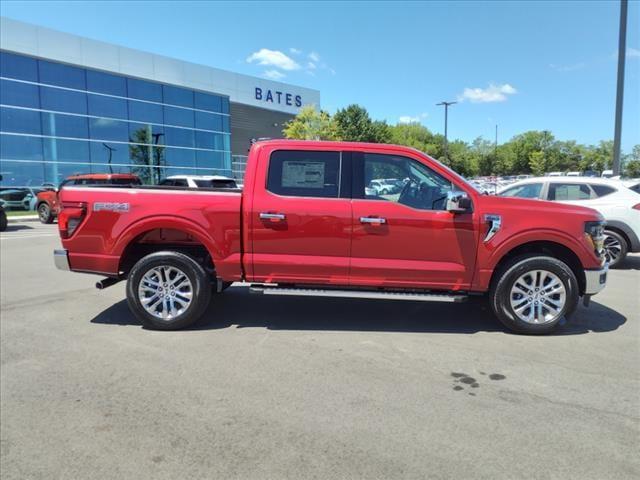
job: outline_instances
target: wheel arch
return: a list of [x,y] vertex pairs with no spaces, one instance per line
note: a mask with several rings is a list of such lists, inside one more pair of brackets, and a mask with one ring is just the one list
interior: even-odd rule
[[162,219],[156,218],[152,220],[140,222],[131,226],[124,232],[120,236],[116,242],[112,251],[120,258],[119,265],[119,271],[127,274],[130,269],[140,258],[156,251],[169,250],[184,253],[199,261],[203,262],[203,266],[210,274],[215,275],[215,265],[220,256],[220,252],[212,238],[198,225],[187,220],[174,218]]
[[534,240],[517,245],[506,252],[500,257],[493,270],[489,284],[490,288],[494,286],[508,265],[516,258],[530,254],[537,254],[549,256],[562,261],[570,268],[576,277],[578,283],[580,295],[584,293],[586,286],[586,279],[582,263],[578,255],[565,245],[557,242],[545,240]]

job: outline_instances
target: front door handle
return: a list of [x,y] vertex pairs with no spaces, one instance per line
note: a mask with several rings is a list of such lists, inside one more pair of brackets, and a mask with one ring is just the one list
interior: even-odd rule
[[261,220],[268,220],[276,222],[285,220],[286,218],[285,214],[275,213],[269,213],[263,212],[259,214],[259,216]]
[[364,224],[379,225],[386,224],[386,219],[381,217],[360,217],[360,222]]

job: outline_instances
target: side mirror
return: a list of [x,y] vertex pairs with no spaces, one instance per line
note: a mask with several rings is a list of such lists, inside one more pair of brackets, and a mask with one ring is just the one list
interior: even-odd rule
[[465,213],[469,211],[471,207],[471,200],[468,196],[466,192],[460,191],[449,191],[447,194],[446,210],[454,214],[459,213]]

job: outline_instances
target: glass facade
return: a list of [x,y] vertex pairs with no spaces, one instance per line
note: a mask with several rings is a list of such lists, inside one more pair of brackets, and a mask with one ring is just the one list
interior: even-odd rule
[[2,51],[0,57],[0,171],[3,177],[1,187],[36,187],[46,183],[58,184],[69,175],[80,173],[135,173],[146,184],[155,184],[167,175],[182,174],[210,175],[214,174],[231,175],[229,97],[34,58]]

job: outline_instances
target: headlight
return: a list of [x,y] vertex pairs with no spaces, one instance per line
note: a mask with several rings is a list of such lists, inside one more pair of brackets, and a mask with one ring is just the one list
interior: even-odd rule
[[596,254],[601,257],[604,257],[604,229],[606,222],[604,221],[590,221],[585,223],[585,235],[587,239],[592,245]]

